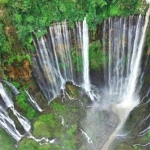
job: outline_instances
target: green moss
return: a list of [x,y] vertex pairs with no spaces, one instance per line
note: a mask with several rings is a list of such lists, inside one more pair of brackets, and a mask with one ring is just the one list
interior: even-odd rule
[[22,113],[27,119],[32,120],[38,115],[36,110],[29,104],[27,95],[26,95],[25,91],[22,91],[21,93],[16,96],[16,103],[15,103],[18,109],[20,109]]
[[[35,135],[35,136],[40,138],[45,137],[54,137],[59,135],[59,131],[61,124],[61,120],[57,118],[56,118],[54,114],[46,114],[39,116],[33,126],[33,135]],[[42,128],[42,133],[41,131]]]
[[67,110],[65,105],[64,104],[60,104],[60,102],[54,101],[53,101],[50,106],[50,109],[54,110],[52,111],[60,114],[64,114]]
[[76,99],[78,99],[80,94],[80,90],[79,92],[80,89],[68,83],[66,85],[66,90],[70,97]]
[[[58,149],[62,149],[63,146],[65,150],[75,150],[78,144],[77,138],[78,134],[78,125],[77,123],[84,113],[84,111],[80,111],[81,107],[79,107],[80,102],[78,100],[72,101],[68,100],[64,100],[64,102],[61,102],[61,99],[56,99],[51,102],[49,107],[38,117],[36,119],[33,125],[33,135],[37,138],[47,137],[48,138],[53,138],[57,139],[56,147],[53,148],[54,150],[58,148]],[[49,150],[49,147],[45,147],[45,150]],[[63,125],[62,122],[62,116],[64,120]],[[31,141],[26,145],[31,145]],[[21,142],[20,145],[25,144]],[[82,115],[80,115],[78,114],[82,113]],[[38,149],[40,147],[39,145]]]
[[0,130],[0,150],[15,150],[14,145],[14,141],[6,132],[1,129]]
[[18,150],[59,150],[62,148],[58,145],[50,144],[40,145],[36,142],[35,141],[30,139],[25,138],[19,143],[19,146]]

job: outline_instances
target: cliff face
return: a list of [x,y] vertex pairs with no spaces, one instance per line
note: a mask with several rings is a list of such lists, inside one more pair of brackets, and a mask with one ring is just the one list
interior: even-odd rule
[[[11,80],[19,82],[22,86],[28,86],[28,88],[27,88],[32,94],[38,102],[41,107],[46,107],[46,102],[40,90],[36,84],[35,81],[33,74],[32,65],[28,58],[24,58],[25,54],[22,52],[24,51],[17,37],[16,31],[15,31],[10,23],[9,22],[10,26],[8,26],[4,27],[4,32],[6,36],[7,41],[11,46],[11,52],[7,52],[7,51],[3,54],[2,55],[3,63],[1,63],[0,74],[0,82],[4,77],[4,80],[6,76],[8,80]],[[144,123],[140,125],[140,128],[135,128],[136,124],[135,125],[135,121],[140,124],[140,123],[142,119],[147,117],[148,115],[149,104],[145,105],[143,103],[143,105],[138,108],[137,108],[130,113],[126,126],[125,130],[129,131],[131,128],[134,129],[131,134],[131,135],[135,137],[132,141],[127,140],[127,141],[122,140],[121,142],[126,146],[123,146],[132,149],[132,144],[138,142],[144,138],[143,136],[141,139],[137,137],[139,133],[147,127],[149,122],[142,122]],[[147,67],[147,69],[145,72],[144,80],[144,84],[142,89],[141,91],[141,95],[147,94],[144,92],[149,89],[150,82],[149,77],[150,79],[150,69]],[[101,80],[101,83],[103,79],[100,79],[99,75],[103,73],[100,69],[98,74],[96,70],[95,71],[91,71],[92,81],[92,83],[96,84],[97,80]],[[92,42],[96,40],[98,40],[101,35],[102,32],[100,26],[97,33],[93,40],[93,34],[94,33],[90,32],[90,38]],[[147,59],[147,55],[149,55],[149,53],[147,53],[147,49],[149,49],[149,46],[146,46],[143,56],[143,60],[142,67],[143,69],[145,66],[145,60]],[[8,64],[11,57],[17,56],[18,52],[22,57],[21,60],[16,59],[16,58],[9,64]],[[76,87],[70,92],[73,96],[77,91],[77,88]],[[0,17],[2,17],[4,13],[4,10],[0,10]],[[150,61],[148,59],[148,63],[147,65],[148,67],[148,65]],[[143,100],[146,102],[148,98]],[[117,147],[121,147],[120,149],[123,147],[119,146]],[[66,88],[69,89],[69,86]],[[120,142],[119,145],[121,145]],[[137,116],[138,113],[138,118]]]
[[23,60],[23,61],[19,63],[20,62],[14,61],[12,64],[12,65],[5,67],[7,68],[6,75],[10,78],[17,81],[22,81],[28,83],[29,83],[32,77],[32,68],[30,62],[26,59]]

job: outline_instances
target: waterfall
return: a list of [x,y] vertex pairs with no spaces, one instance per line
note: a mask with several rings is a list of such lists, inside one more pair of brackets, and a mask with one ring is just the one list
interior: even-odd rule
[[28,91],[25,91],[29,98],[28,99],[30,103],[33,107],[34,108],[40,112],[44,111],[40,108],[40,107],[32,97],[29,93]]
[[71,53],[70,48],[71,50],[70,37],[71,39],[70,34],[69,28],[66,21],[65,21],[61,23],[58,23],[55,25],[49,27],[47,35],[42,37],[39,40],[34,34],[34,43],[36,51],[36,53],[34,57],[33,58],[33,62],[35,67],[34,69],[35,75],[39,85],[48,101],[50,102],[51,100],[59,95],[61,89],[65,88],[64,87],[65,82],[70,81],[74,82],[73,81],[73,69]]
[[[9,107],[11,109],[13,113],[20,123],[25,131],[25,132],[29,132],[31,128],[30,122],[18,112],[17,113],[17,109],[16,111],[14,107],[13,101],[6,91],[1,82],[0,85],[0,102],[1,100],[0,107],[0,126],[17,141],[18,141],[23,137],[16,128],[14,121],[10,118],[7,111]],[[7,82],[9,86],[10,84],[11,86],[11,83]]]
[[[132,101],[132,97],[138,88],[137,87],[138,78],[140,74],[140,65],[144,42],[146,29],[148,24],[148,19],[146,15],[146,17],[144,27],[143,26],[144,21],[144,17],[141,15],[135,17],[131,16],[127,18],[111,18],[107,21],[104,22],[103,31],[103,44],[104,50],[106,50],[106,44],[107,40],[109,42],[108,51],[103,52],[108,53],[108,63],[104,65],[105,66],[104,74],[106,86],[108,86],[108,90],[110,95],[117,95],[119,98],[122,97],[122,99],[127,99]],[[107,28],[106,23],[108,23],[108,27]],[[109,32],[109,36],[105,36],[108,34]],[[147,15],[149,12],[148,10]]]
[[3,80],[4,82],[5,83],[9,86],[15,95],[19,94],[19,91],[18,90],[14,85],[7,81]]
[[82,55],[83,59],[83,87],[87,93],[88,92],[90,91],[90,84],[89,69],[89,41],[88,30],[88,26],[86,22],[86,18],[84,18],[83,25],[83,42],[82,53],[83,57]]
[[[103,27],[103,42],[103,47],[106,47],[106,42],[108,41],[109,42],[108,51],[104,52],[108,54],[108,63],[104,65],[106,66],[104,73],[106,86],[108,86],[109,95],[115,95],[116,99],[117,97],[120,102],[123,99],[127,99],[127,94],[129,100],[129,95],[133,95],[136,89],[135,89],[138,77],[140,65],[140,58],[142,54],[142,48],[139,48],[141,39],[140,40],[141,35],[143,32],[143,25],[144,17],[140,15],[135,17],[131,16],[126,18],[111,18],[107,21],[108,25],[108,27],[106,27],[106,20]],[[110,35],[106,36],[108,32],[109,34]],[[107,30],[105,29],[108,28]]]
[[[67,22],[65,21],[61,23],[57,23],[49,27],[47,35],[44,36],[39,39],[36,36],[36,34],[34,34],[34,42],[36,53],[34,53],[32,58],[34,66],[34,73],[39,85],[48,101],[50,102],[53,99],[59,95],[61,89],[63,89],[66,82],[70,81],[77,85],[82,86],[85,91],[90,91],[89,67],[89,57],[88,50],[89,46],[88,31],[88,27],[85,18],[82,24],[81,22],[76,23],[76,27],[74,28],[73,35],[72,33],[68,26]],[[75,48],[76,47],[74,52],[78,56],[75,56],[77,60],[76,65],[76,69],[73,65],[72,54],[73,48],[73,44]],[[81,73],[82,75],[82,80],[81,77]]]
[[148,25],[150,12],[150,8],[149,8],[146,14],[145,21],[145,23],[142,30],[142,34],[139,36],[141,37],[140,40],[139,45],[137,49],[138,52],[137,53],[136,57],[132,60],[132,64],[131,69],[132,70],[130,74],[129,80],[129,84],[127,88],[128,89],[127,92],[129,98],[132,99],[132,95],[133,95],[136,89],[137,81],[140,74],[140,68],[139,70],[140,66],[141,58],[143,50],[143,48],[145,40],[146,30]]
[[2,109],[4,108],[0,106],[0,127],[1,127],[9,134],[17,141],[19,141],[22,137],[22,136],[16,128],[14,121],[10,118],[6,110],[4,109]]
[[[113,109],[114,112],[119,116],[120,120],[120,122],[118,126],[115,131],[111,134],[108,140],[103,146],[102,150],[104,150],[108,149],[110,145],[115,138],[116,135],[119,131],[125,122],[128,115],[131,110],[139,103],[137,85],[140,73],[140,66],[141,60],[144,44],[144,42],[146,34],[146,30],[148,25],[150,13],[150,6],[145,16],[145,21],[144,23],[144,18],[140,15],[135,19],[131,16],[126,21],[126,18],[114,19],[116,20],[109,19],[109,47],[111,50],[109,49],[109,54],[108,73],[110,73],[106,76],[109,76],[108,83],[110,95],[114,95],[113,94],[114,91],[121,100],[119,104],[114,104]],[[123,58],[124,57],[126,57],[126,64],[122,64]],[[124,40],[128,40],[128,45],[124,44]],[[105,31],[106,29],[105,25],[103,31]],[[123,33],[121,35],[120,29]],[[127,32],[126,31],[125,33],[126,29],[128,29]],[[113,33],[112,35],[112,31],[113,29]],[[118,36],[118,32],[119,30],[119,34]],[[115,37],[113,35],[114,33]],[[103,37],[105,37],[104,34]]]
[[101,88],[91,85],[92,79],[90,82],[89,67],[89,44],[88,27],[85,17],[83,22],[77,22],[73,30],[69,28],[67,22],[65,21],[61,23],[56,23],[48,28],[48,33],[42,37],[38,38],[35,32],[34,39],[34,43],[36,52],[33,52],[33,59],[34,73],[40,87],[49,103],[60,94],[66,82],[70,81],[79,86],[83,88],[86,93],[90,98],[93,102],[91,106],[94,110],[102,111],[104,110],[113,115],[117,115],[120,120],[118,122],[118,126],[115,131],[111,135],[109,140],[104,145],[104,149],[112,142],[115,136],[122,126],[131,110],[139,103],[139,92],[141,85],[137,86],[138,81],[139,82],[141,58],[142,54],[145,34],[148,22],[149,9],[146,16],[139,15],[126,17],[118,17],[110,18],[104,22],[103,27],[102,38],[102,44],[104,56],[106,56],[103,66],[104,77],[104,81],[105,85]]

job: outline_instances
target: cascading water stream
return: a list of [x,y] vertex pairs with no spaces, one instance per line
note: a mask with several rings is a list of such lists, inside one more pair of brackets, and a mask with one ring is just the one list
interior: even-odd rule
[[[120,38],[114,41],[115,43],[117,40],[116,46],[118,43],[119,47],[119,52],[121,47],[123,48],[121,52],[120,58],[118,54],[118,51],[114,53],[118,58],[115,60],[120,61],[115,63],[115,65],[111,66],[113,62],[112,61],[112,60],[114,56],[112,58],[113,53],[112,52],[113,48],[111,46],[111,52],[109,51],[111,54],[111,64],[109,61],[109,69],[114,67],[115,66],[117,68],[114,70],[110,70],[107,72],[111,71],[115,71],[115,77],[113,76],[109,76],[109,78],[112,78],[113,82],[112,80],[111,86],[116,87],[114,86],[118,87],[118,85],[120,85],[119,87],[124,89],[121,89],[121,95],[118,91],[118,88],[114,89],[110,89],[110,91],[115,90],[119,96],[119,99],[123,99],[119,104],[115,104],[114,108],[114,112],[118,115],[120,119],[120,123],[116,129],[110,136],[108,140],[103,146],[102,150],[105,150],[109,148],[109,146],[115,138],[116,135],[124,123],[130,111],[139,103],[139,99],[137,99],[138,95],[136,88],[138,80],[138,78],[140,74],[140,65],[141,59],[146,33],[146,31],[148,24],[150,13],[150,6],[146,14],[144,26],[143,25],[143,17],[140,15],[138,18],[136,29],[134,27],[131,23],[132,18],[129,18],[129,31],[128,35],[130,35],[131,36],[125,36],[124,31],[124,24],[123,27],[123,37],[117,36],[119,37],[115,36],[116,38]],[[124,67],[123,68],[121,64],[121,68],[125,69],[127,68],[126,72],[124,70],[122,71],[126,73],[125,76],[126,75],[125,77],[120,76],[122,80],[119,80],[118,76],[120,69],[121,71],[119,63],[122,62],[122,57],[124,53],[125,55],[124,49],[125,51],[124,47],[125,45],[120,46],[118,40],[124,38],[128,38],[128,40],[132,40],[132,39],[131,35],[133,35],[133,33],[134,29],[136,31],[135,32],[133,48],[134,49],[127,49],[127,66]],[[113,38],[109,38],[110,45],[112,45]],[[121,28],[118,28],[118,22],[114,22],[117,26],[117,30]],[[111,30],[113,29],[112,27],[113,25],[111,22]],[[128,48],[131,48],[131,46],[128,46]],[[116,25],[115,27],[114,25],[114,30],[115,30]],[[121,25],[121,19],[119,22],[120,22]],[[110,34],[110,30],[109,28],[109,32]],[[107,81],[111,82],[110,80]],[[110,74],[113,75],[113,74],[114,73]],[[110,36],[113,34],[109,35]]]
[[70,32],[66,21],[64,22],[55,24],[55,25],[49,27],[48,33],[46,36],[39,39],[35,36],[34,37],[34,43],[36,50],[36,56],[33,56],[33,63],[34,63],[36,67],[34,68],[35,76],[37,76],[38,83],[49,102],[58,95],[59,95],[61,89],[64,89],[64,86],[65,82],[69,81],[74,82],[73,71],[72,58],[70,48],[71,50],[70,36]]
[[4,109],[2,109],[4,108],[0,106],[0,127],[1,127],[10,135],[17,141],[19,141],[22,137],[22,136],[16,128],[14,121],[10,118],[6,110]]
[[29,98],[28,99],[30,103],[33,107],[34,108],[40,112],[44,111],[40,108],[40,107],[32,97],[29,93],[28,91],[25,91]]
[[20,93],[16,87],[14,85],[7,81],[3,80],[3,82],[7,84],[12,90],[15,95],[19,94]]
[[[0,109],[1,110],[0,113],[0,126],[7,132],[17,141],[18,141],[23,137],[16,128],[14,121],[9,117],[7,110],[8,108],[12,110],[13,113],[16,117],[22,126],[25,131],[25,132],[29,132],[31,128],[30,122],[24,117],[15,110],[14,105],[12,100],[9,96],[2,84],[1,82],[0,84],[0,98],[1,102]],[[11,86],[11,83],[7,82],[9,86],[10,84]]]
[[[106,42],[103,43],[105,48],[105,44],[108,40],[109,44],[108,57],[108,63],[104,66],[108,66],[105,68],[106,72],[105,77],[108,77],[105,82],[108,87],[109,94],[115,94],[119,96],[121,96],[125,93],[126,89],[130,82],[129,79],[130,81],[131,72],[133,72],[133,66],[135,65],[135,61],[137,54],[138,47],[140,39],[140,35],[142,31],[143,19],[141,15],[137,17],[121,18],[110,18],[108,21],[108,31],[106,30],[106,26],[104,26],[103,31],[104,32],[105,31],[104,35],[102,36],[106,39],[102,39]],[[106,37],[107,32],[109,33],[109,37]],[[127,44],[128,41],[128,46]],[[133,47],[131,46],[134,45]]]
[[133,95],[136,89],[137,82],[140,72],[140,68],[139,70],[140,66],[141,58],[143,50],[143,48],[145,40],[146,30],[148,25],[150,12],[150,8],[149,8],[146,14],[144,28],[143,26],[142,34],[137,52],[136,59],[132,60],[135,62],[133,63],[132,61],[132,66],[133,64],[131,71],[132,69],[131,75],[130,73],[129,84],[127,88],[128,89],[127,92],[129,99],[132,99],[132,95]]
[[[36,51],[37,52],[33,55],[34,73],[39,85],[49,102],[53,99],[59,95],[61,89],[64,89],[64,86],[67,81],[70,81],[77,85],[81,86],[87,92],[91,91],[90,90],[90,86],[89,67],[89,43],[88,30],[88,26],[86,22],[86,17],[83,22],[84,23],[76,23],[76,27],[74,30],[74,41],[76,45],[76,54],[80,57],[76,63],[77,67],[78,68],[73,68],[72,51],[72,44],[73,42],[71,38],[71,34],[70,30],[66,21],[64,22],[55,24],[49,27],[47,35],[42,37],[39,40],[34,34],[34,43]],[[80,76],[81,72],[81,71],[78,71],[82,68],[82,80]]]
[[[136,101],[132,99],[132,97],[136,89],[135,89],[138,79],[138,74],[140,74],[139,69],[140,71],[140,60],[142,53],[141,43],[140,45],[139,43],[143,40],[139,38],[144,30],[142,30],[143,26],[144,17],[140,15],[136,17],[131,16],[131,17],[126,18],[110,18],[108,21],[108,32],[106,29],[106,23],[104,23],[103,31],[104,35],[103,36],[104,38],[103,47],[106,47],[105,44],[108,40],[109,44],[109,51],[104,53],[108,53],[108,63],[104,65],[106,66],[104,73],[105,71],[106,75],[105,73],[105,79],[106,87],[108,86],[109,95],[112,95],[114,100],[112,100],[117,102],[118,103],[122,103],[125,107],[125,104],[132,107],[131,109],[136,105],[138,104],[138,100]],[[107,32],[109,33],[109,37],[105,37]],[[131,105],[133,104],[134,106]]]
[[81,43],[83,43],[82,47],[83,45],[82,49],[83,65],[83,88],[84,88],[86,92],[90,92],[90,84],[89,69],[89,39],[88,30],[88,26],[86,22],[86,18],[84,18],[83,25],[83,42]]

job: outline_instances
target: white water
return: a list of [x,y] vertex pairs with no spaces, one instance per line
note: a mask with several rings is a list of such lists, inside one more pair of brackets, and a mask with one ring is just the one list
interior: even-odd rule
[[7,81],[3,80],[11,89],[15,95],[16,95],[20,93],[16,87],[14,85]]
[[1,127],[11,136],[17,141],[19,141],[22,137],[22,136],[16,128],[14,121],[10,118],[6,110],[4,109],[0,106],[0,127]]
[[12,100],[7,93],[4,88],[2,84],[0,82],[0,94],[2,98],[5,103],[7,108],[11,108],[11,109],[16,117],[17,117],[18,120],[21,124],[27,133],[29,131],[31,127],[29,121],[15,110],[14,105]]
[[129,107],[132,103],[134,106],[137,105],[138,101],[135,102],[132,98],[133,95],[136,90],[136,85],[138,81],[138,77],[140,73],[140,61],[142,53],[142,48],[139,48],[141,39],[140,38],[142,33],[143,23],[143,18],[141,15],[136,17],[122,18],[110,18],[108,22],[109,28],[107,32],[106,27],[104,25],[103,32],[105,35],[109,31],[109,37],[102,36],[104,37],[103,47],[107,47],[105,45],[108,39],[109,43],[108,60],[108,64],[104,65],[107,66],[105,70],[106,87],[108,86],[109,95],[115,96],[116,99],[119,103],[123,101],[129,105]]
[[[39,85],[43,92],[45,96],[49,102],[60,94],[60,90],[64,88],[65,82],[70,81],[77,85],[82,86],[85,91],[88,92],[90,91],[90,87],[89,66],[89,43],[88,26],[86,22],[86,19],[84,19],[83,23],[79,22],[80,23],[76,23],[76,26],[73,33],[74,33],[74,47],[76,52],[79,57],[76,57],[77,61],[76,62],[77,68],[73,68],[73,64],[72,55],[72,49],[71,32],[66,21],[62,22],[63,23],[58,23],[49,27],[48,34],[38,39],[35,34],[34,39],[34,43],[36,51],[36,54],[33,55],[33,63],[35,67],[34,70],[35,76],[37,80]],[[76,70],[81,70],[77,73]]]
[[140,46],[139,42],[141,41],[140,38],[141,34],[139,30],[139,29],[141,22],[141,16],[140,16],[137,24],[136,33],[134,43],[133,51],[131,56],[133,57],[131,57],[130,70],[129,79],[127,87],[127,91],[126,93],[129,100],[131,100],[134,92],[135,92],[136,89],[135,89],[137,82],[138,77],[140,73],[139,70],[140,59],[141,57],[142,52],[142,48],[140,48]]
[[40,139],[39,139],[35,137],[30,133],[29,134],[27,137],[27,138],[32,139],[38,143],[40,144],[38,145],[45,145],[49,143],[53,144],[54,142],[55,144],[55,139],[49,140],[49,139],[44,137]]
[[10,108],[8,107],[13,107],[13,102],[11,98],[7,95],[6,91],[3,86],[1,82],[0,85],[0,95],[5,103],[6,105],[6,107]]
[[35,35],[34,39],[34,43],[36,50],[37,55],[33,57],[33,63],[34,63],[36,67],[34,73],[35,71],[35,76],[37,76],[38,83],[49,102],[53,99],[59,95],[61,89],[64,89],[64,84],[68,81],[74,81],[73,69],[71,51],[70,52],[71,47],[70,38],[70,33],[68,25],[66,21],[63,21],[65,22],[55,24],[54,26],[50,26],[48,32],[47,36],[43,37],[39,40]]
[[23,127],[26,132],[29,132],[31,128],[30,122],[23,116],[18,112],[14,109],[14,107],[11,108],[11,109],[16,117],[17,117],[18,120]]
[[1,100],[0,111],[1,109],[0,116],[0,126],[7,132],[17,141],[19,141],[22,137],[22,136],[16,128],[14,121],[10,118],[8,114],[7,110],[9,107],[17,118],[20,123],[25,131],[28,132],[31,128],[30,122],[24,117],[15,110],[14,106],[13,101],[9,96],[2,84],[1,82],[0,84],[0,97],[1,95],[0,100]]
[[88,92],[90,91],[90,84],[89,69],[89,39],[88,30],[88,26],[86,22],[86,18],[84,18],[83,25],[83,42],[82,53],[83,57],[82,55],[83,59],[83,87],[87,93]]
[[89,144],[92,144],[93,150],[96,150],[94,146],[93,142],[86,132],[85,132],[81,129],[80,129],[82,133],[86,138]]
[[[116,88],[115,91],[119,96],[119,100],[121,97],[122,101],[121,100],[119,104],[114,104],[113,109],[114,112],[118,115],[120,119],[120,123],[116,129],[111,135],[107,142],[103,146],[102,150],[105,150],[109,148],[109,146],[115,138],[115,136],[121,128],[125,121],[129,113],[139,102],[137,88],[138,78],[140,74],[140,64],[143,50],[144,42],[146,34],[146,31],[148,24],[150,13],[150,8],[149,8],[146,14],[144,26],[142,28],[142,16],[139,16],[137,23],[136,29],[132,28],[131,22],[132,18],[129,18],[129,25],[130,29],[128,31],[128,36],[129,40],[132,40],[133,31],[135,30],[135,35],[133,45],[134,45],[132,50],[130,45],[128,45],[129,50],[128,48],[127,55],[127,67],[126,65],[127,70],[126,75],[126,79],[124,76],[120,76],[121,78],[121,85],[119,82],[119,71],[121,70],[119,67],[119,63],[122,62],[118,54],[116,61],[117,59],[118,61],[116,67],[116,72],[115,78],[116,83],[114,82],[108,85],[111,85],[111,88]],[[111,53],[109,50],[110,56],[109,60],[112,64],[112,55],[113,55],[112,50],[112,46],[111,48]],[[124,45],[122,44],[122,52],[121,56],[125,54],[124,49]],[[122,33],[124,39],[125,37],[125,32]],[[117,90],[121,88],[121,95],[119,91]],[[112,90],[114,90],[115,89],[110,89],[111,93],[109,94],[112,94]],[[116,41],[121,39],[120,35],[119,37]],[[109,39],[110,41],[108,42],[112,42],[113,39]],[[109,62],[109,69],[110,69],[111,64]],[[119,30],[118,25],[117,26],[116,30]],[[124,23],[123,30],[124,31],[124,26],[126,26]],[[124,66],[120,68],[124,69]],[[112,70],[107,70],[109,71],[107,72],[112,71]],[[113,79],[114,79],[111,76],[109,77]],[[121,25],[121,21],[119,21],[120,23]],[[111,82],[110,80],[107,82]],[[117,45],[117,43],[114,44]],[[117,55],[116,52],[115,55]],[[120,50],[121,46],[119,49]]]
[[29,98],[30,99],[28,99],[30,103],[34,108],[40,112],[42,112],[43,111],[32,97],[29,93],[28,91],[25,91]]

